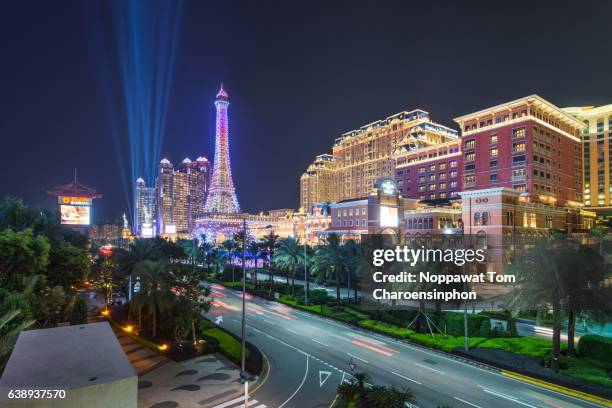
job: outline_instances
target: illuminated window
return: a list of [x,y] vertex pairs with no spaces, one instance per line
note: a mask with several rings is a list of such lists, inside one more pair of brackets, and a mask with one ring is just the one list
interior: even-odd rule
[[366,213],[366,208],[362,208],[361,213],[363,215],[367,214]]
[[514,152],[518,152],[525,151],[525,143],[523,142],[519,142],[521,143],[514,143],[513,146],[513,150]]
[[437,165],[433,164],[429,166],[429,171],[434,171],[436,170],[436,166]]
[[451,168],[455,168],[457,165],[457,161],[455,160],[451,160],[450,162],[450,166]]
[[536,214],[534,213],[529,213],[525,212],[523,215],[523,226],[525,227],[536,228]]
[[525,128],[523,127],[521,128],[516,128],[512,130],[512,134],[514,138],[524,138],[525,136]]
[[441,180],[446,179],[446,173],[440,173],[439,175],[439,179]]
[[469,139],[471,140],[467,140],[465,144],[465,149],[474,149],[475,147],[475,140],[473,139]]
[[436,185],[434,184],[430,184],[429,186],[429,190],[432,191],[434,191],[436,189]]
[[450,187],[453,188],[457,187],[457,182],[458,181],[454,180],[450,182]]
[[475,159],[475,154],[474,152],[470,152],[465,154],[465,161],[474,161]]
[[450,172],[450,177],[455,177],[457,176],[457,172],[458,171],[454,170]]
[[442,170],[446,169],[446,163],[444,162],[439,164],[439,169]]
[[498,139],[498,136],[496,135],[491,135],[490,138],[490,143],[492,144],[497,143]]
[[440,189],[446,189],[446,183],[440,183],[439,186]]
[[435,174],[431,174],[430,176],[429,174],[429,180],[431,181],[435,181],[436,177],[436,175]]
[[479,212],[476,212],[473,217],[474,219],[474,225],[476,226],[480,226],[482,222],[481,215]]
[[426,169],[425,167],[420,167],[418,173],[419,171],[419,174],[425,173]]
[[490,156],[495,157],[499,156],[498,155],[498,149],[496,148],[491,148],[490,151]]

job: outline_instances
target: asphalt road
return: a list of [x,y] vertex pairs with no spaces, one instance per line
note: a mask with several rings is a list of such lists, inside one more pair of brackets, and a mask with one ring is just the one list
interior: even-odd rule
[[[595,404],[519,381],[489,370],[428,350],[293,309],[281,304],[247,295],[247,339],[261,349],[270,363],[270,374],[262,386],[253,393],[253,397],[268,407],[287,408],[328,407],[335,395],[336,387],[355,372],[362,371],[370,375],[373,383],[412,389],[417,399],[416,407],[493,408],[555,408],[600,407]],[[212,319],[221,320],[220,325],[240,336],[242,293],[213,284],[214,306],[207,316]]]

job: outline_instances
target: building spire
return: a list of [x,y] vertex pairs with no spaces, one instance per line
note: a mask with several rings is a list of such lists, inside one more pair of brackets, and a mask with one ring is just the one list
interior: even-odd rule
[[228,95],[226,91],[224,90],[223,86],[223,82],[221,82],[220,90],[219,91],[217,95],[216,94],[216,99],[228,99]]

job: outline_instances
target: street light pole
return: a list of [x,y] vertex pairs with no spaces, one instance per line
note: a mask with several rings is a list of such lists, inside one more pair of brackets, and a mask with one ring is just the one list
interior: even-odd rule
[[246,342],[245,335],[246,313],[246,270],[245,266],[246,256],[246,242],[247,234],[246,215],[243,219],[243,238],[242,271],[242,312],[241,335],[241,377],[243,378],[245,386],[244,395],[244,407],[248,407],[248,379],[246,375],[245,368]]
[[308,306],[308,298],[309,284],[307,270],[307,247],[305,235],[304,233],[304,268],[305,288],[305,305]]

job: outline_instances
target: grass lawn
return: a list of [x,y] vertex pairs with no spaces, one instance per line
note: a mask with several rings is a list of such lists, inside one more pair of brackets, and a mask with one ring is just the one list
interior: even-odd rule
[[587,357],[567,357],[561,359],[562,363],[567,363],[568,367],[566,370],[562,370],[561,373],[583,380],[588,381],[612,388],[612,378],[606,373],[610,369],[609,364]]
[[[444,335],[435,333],[433,337],[430,333],[425,334],[423,333],[416,333],[410,336],[411,340],[424,346],[439,349],[447,352],[451,352],[455,348],[464,346],[464,337],[447,335],[446,338]],[[475,347],[487,339],[479,337],[468,338],[468,344],[470,348]]]
[[[238,363],[241,359],[241,345],[238,340],[233,337],[227,333],[218,328],[212,328],[203,331],[202,333],[206,335],[214,338],[219,341],[219,348],[222,353],[233,361]],[[247,359],[249,355],[249,351],[247,348],[246,353]]]
[[411,338],[415,333],[413,330],[393,325],[379,321],[375,320],[364,319],[358,322],[358,325],[364,328],[384,334],[399,338],[406,339]]
[[[549,356],[552,348],[552,344],[550,340],[531,337],[519,337],[515,338],[496,338],[488,339],[477,346],[481,348],[491,348],[504,350],[519,354],[542,358]],[[566,345],[562,343],[561,348],[562,350],[566,348]]]

